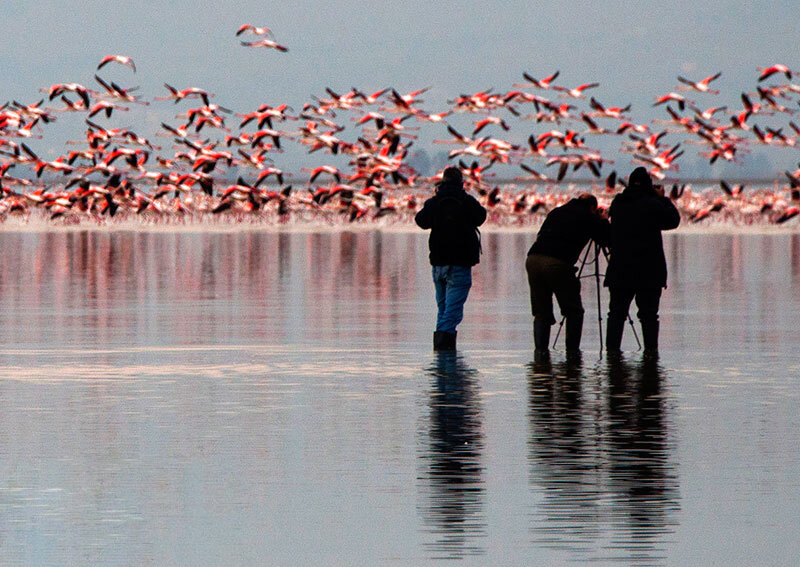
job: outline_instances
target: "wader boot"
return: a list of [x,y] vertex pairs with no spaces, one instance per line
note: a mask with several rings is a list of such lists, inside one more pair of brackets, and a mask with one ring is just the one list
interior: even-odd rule
[[572,352],[579,351],[580,346],[584,314],[572,315],[566,318],[565,344],[567,352]]
[[641,324],[643,339],[644,350],[646,354],[656,354],[658,350],[659,320],[655,320],[641,321]]
[[534,319],[533,327],[534,335],[534,341],[535,351],[545,352],[549,352],[549,342],[551,326],[548,322],[541,320]]
[[624,318],[620,319],[614,318],[613,316],[609,315],[607,322],[606,335],[606,352],[612,354],[617,354],[621,352],[621,343],[624,330],[624,326],[626,321]]
[[433,339],[434,345],[433,344],[434,351],[449,351],[456,350],[456,332],[451,333],[440,331],[435,331]]
[[536,349],[534,352],[534,360],[533,358],[534,371],[540,374],[552,374],[552,365],[551,363],[550,352]]

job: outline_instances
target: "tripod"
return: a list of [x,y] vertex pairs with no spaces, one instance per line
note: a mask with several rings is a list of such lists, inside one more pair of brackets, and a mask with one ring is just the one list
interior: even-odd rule
[[[604,348],[602,326],[602,314],[600,296],[601,285],[600,280],[601,276],[599,268],[599,259],[601,251],[607,263],[609,259],[609,253],[606,247],[602,246],[594,241],[590,240],[585,249],[579,270],[577,274],[577,279],[594,277],[596,283],[598,316],[598,328],[600,343],[600,351],[602,352]],[[628,312],[628,320],[637,343],[639,349],[642,348],[634,323]],[[562,316],[553,344],[554,349],[564,323],[566,317]],[[583,271],[587,264],[594,264],[594,274],[583,275]],[[588,260],[592,251],[594,256],[593,260]]]

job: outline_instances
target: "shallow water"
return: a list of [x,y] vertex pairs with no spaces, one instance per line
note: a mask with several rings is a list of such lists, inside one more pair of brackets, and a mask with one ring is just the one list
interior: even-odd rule
[[800,393],[800,235],[670,235],[665,239],[671,280],[662,302],[661,359],[644,361],[628,328],[621,364],[599,356],[595,280],[584,280],[586,315],[582,359],[568,361],[557,348],[549,361],[534,361],[524,257],[533,236],[522,233],[488,233],[459,336],[458,356],[432,355],[433,293],[423,233],[275,233],[181,234],[118,232],[20,233],[0,233],[4,259],[0,269],[0,467],[0,554],[2,565],[255,565],[427,564],[449,559],[475,565],[592,563],[789,565],[800,556],[800,415],[797,410]]

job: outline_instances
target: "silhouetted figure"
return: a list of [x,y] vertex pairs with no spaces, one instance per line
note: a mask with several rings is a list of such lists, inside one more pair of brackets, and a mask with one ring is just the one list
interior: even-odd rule
[[414,219],[421,228],[431,230],[429,239],[430,259],[438,309],[436,328],[433,341],[435,350],[456,350],[456,328],[463,318],[463,307],[472,284],[471,267],[479,263],[480,249],[480,236],[477,228],[485,221],[486,211],[475,198],[464,191],[462,172],[456,167],[450,166],[445,169],[434,196],[427,200]]
[[610,300],[606,339],[607,352],[616,353],[620,351],[624,327],[631,301],[635,298],[642,330],[645,352],[657,352],[659,331],[658,310],[662,290],[667,284],[667,269],[662,240],[661,231],[676,228],[680,222],[679,212],[669,198],[664,196],[663,188],[654,188],[649,173],[642,167],[638,167],[630,175],[627,188],[614,199],[609,209],[611,224],[611,239],[609,263],[604,284],[609,288]]
[[429,482],[430,500],[422,516],[430,522],[437,540],[431,547],[435,557],[455,558],[481,553],[482,549],[470,541],[485,534],[486,521],[483,512],[483,486],[481,456],[483,445],[477,376],[477,371],[467,366],[458,354],[452,351],[437,353],[433,366],[426,371],[431,376],[429,447],[421,456],[427,463],[425,479]]
[[677,524],[674,514],[680,509],[676,468],[672,454],[673,448],[668,436],[662,388],[664,377],[656,356],[644,356],[638,365],[631,364],[621,356],[608,358],[608,441],[606,449],[608,457],[609,488],[616,496],[614,500],[622,518],[626,518],[631,540],[641,545],[646,541],[656,540],[671,532]]
[[551,364],[549,354],[536,352],[528,371],[530,436],[528,442],[531,483],[542,496],[535,499],[537,503],[533,511],[535,543],[549,547],[571,549],[593,547],[591,541],[598,537],[604,522],[602,500],[602,479],[598,474],[602,469],[602,452],[598,433],[603,424],[597,423],[596,409],[593,405],[597,398],[591,391],[585,392],[585,376],[580,354]]
[[597,200],[593,195],[587,193],[571,200],[565,204],[552,210],[547,216],[540,229],[536,240],[528,252],[526,267],[530,289],[534,331],[534,343],[536,351],[546,351],[549,347],[550,328],[555,322],[553,311],[553,294],[557,300],[562,314],[566,319],[566,349],[573,352],[580,348],[584,312],[580,294],[580,282],[576,274],[576,263],[582,250],[591,239],[602,246],[607,246],[610,232],[609,222],[598,213]]
[[565,548],[577,555],[574,562],[584,564],[597,559],[598,543],[610,538],[614,548],[602,547],[604,561],[636,558],[643,564],[658,564],[670,533],[674,530],[680,505],[674,444],[669,435],[668,397],[662,388],[665,378],[657,357],[645,356],[640,364],[627,362],[623,356],[608,357],[606,366],[583,366],[580,354],[567,357],[565,361],[551,362],[548,353],[536,353],[528,369],[530,435],[528,444],[531,483],[537,492],[536,503],[533,513],[535,541],[548,546]]

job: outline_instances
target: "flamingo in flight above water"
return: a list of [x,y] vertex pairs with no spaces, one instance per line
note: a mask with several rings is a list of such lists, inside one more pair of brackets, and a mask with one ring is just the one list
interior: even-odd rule
[[272,30],[266,27],[257,27],[250,24],[242,24],[236,32],[236,36],[239,36],[243,34],[248,34],[260,36],[272,36]]
[[[87,219],[143,213],[189,219],[194,214],[230,212],[237,222],[247,213],[288,220],[291,214],[349,218],[350,222],[413,213],[441,172],[428,178],[415,170],[414,160],[406,161],[413,143],[410,122],[442,124],[454,138],[430,142],[456,144],[447,157],[473,156],[468,163],[458,162],[466,181],[495,212],[497,221],[523,222],[525,216],[561,205],[564,194],[503,193],[484,182],[488,168],[519,167],[529,181],[550,181],[537,164],[558,169],[557,180],[563,180],[568,173],[583,170],[600,179],[601,165],[614,162],[586,146],[585,135],[625,135],[621,149],[660,180],[678,171],[682,148],[698,145],[707,161],[737,162],[757,145],[779,151],[800,150],[800,127],[796,118],[800,85],[785,84],[798,74],[782,64],[761,69],[755,93],[742,93],[743,106],[722,115],[723,105],[704,110],[684,98],[690,91],[714,94],[720,72],[698,81],[680,75],[674,91],[653,100],[671,120],[652,120],[669,125],[667,131],[651,132],[652,125],[634,124],[626,115],[632,107],[604,107],[592,95],[599,83],[575,81],[576,87],[558,86],[559,71],[541,80],[523,72],[524,84],[513,90],[491,88],[455,97],[436,113],[424,106],[424,88],[409,93],[389,87],[367,92],[354,87],[341,94],[325,87],[326,96],[303,103],[299,117],[285,104],[273,107],[264,104],[236,115],[241,121],[232,133],[225,123],[232,112],[208,101],[213,96],[201,88],[176,89],[165,83],[169,95],[158,100],[202,99],[202,107],[183,109],[174,127],[164,122],[155,134],[175,141],[169,155],[158,155],[161,149],[127,129],[104,129],[90,120],[146,103],[135,91],[95,75],[101,89],[91,90],[76,83],[58,84],[43,90],[53,100],[61,99],[57,108],[43,108],[44,103],[24,104],[12,101],[0,106],[0,220],[21,200],[25,210],[38,209],[51,218]],[[714,217],[740,219],[749,224],[763,218],[773,223],[800,222],[800,168],[772,187],[744,193],[739,186],[720,183],[724,195],[703,195],[674,187],[671,196],[686,219],[697,221]],[[88,127],[83,140],[66,142],[86,146],[59,157],[40,159],[23,143],[36,144],[45,125],[61,112],[82,112]],[[305,146],[309,153],[345,155],[339,164],[303,166],[305,191],[263,189],[273,177],[279,185],[292,174],[278,168],[280,149],[292,144]],[[231,29],[242,46],[289,51],[275,40],[271,29],[246,24]],[[560,130],[517,132],[519,122],[534,118],[539,122],[555,122]],[[96,71],[119,64],[138,72],[131,57],[105,54]],[[490,129],[514,132],[526,145],[491,137],[484,133]],[[7,174],[11,167],[31,169],[41,181],[16,179]],[[447,122],[454,113],[474,129],[463,135]],[[294,132],[276,130],[277,123],[301,118],[305,122]],[[244,177],[234,183],[213,187],[226,179],[232,167],[242,168]],[[605,184],[606,202],[619,187],[614,171]],[[362,128],[358,134],[345,132],[341,116]],[[782,118],[779,112],[789,116],[783,123],[755,124],[764,117]],[[17,195],[14,185],[46,188]],[[46,192],[55,176],[67,176],[53,192]],[[683,137],[668,146],[662,144],[666,135]],[[105,175],[106,183],[87,179],[93,173]],[[522,112],[532,104],[537,114]],[[257,130],[244,132],[249,123]]]
[[416,90],[404,95],[402,95],[394,89],[390,89],[390,98],[393,104],[395,105],[394,108],[387,108],[386,110],[405,112],[409,112],[416,115],[420,110],[414,108],[413,105],[424,101],[416,97],[428,91],[431,87],[426,87],[421,89]]
[[423,111],[421,111],[415,114],[415,118],[419,121],[424,121],[436,123],[445,122],[445,118],[453,113],[452,111],[447,111],[439,113],[434,113],[430,114]]
[[693,108],[696,115],[705,120],[711,120],[715,113],[723,111],[727,109],[727,106],[722,106],[720,107],[712,107],[704,111],[703,111],[698,108]]
[[90,105],[89,90],[82,85],[75,83],[63,83],[61,84],[55,84],[50,87],[49,92],[49,100],[53,100],[57,96],[67,91],[76,93],[82,100],[87,109]]
[[504,130],[509,132],[510,128],[507,124],[502,118],[494,116],[488,116],[482,120],[475,122],[476,126],[472,133],[474,136],[478,133],[488,125],[493,124],[500,126]]
[[113,81],[108,84],[103,79],[96,75],[95,76],[95,80],[107,91],[107,95],[113,98],[117,98],[124,101],[134,103],[138,103],[146,105],[150,104],[150,102],[138,100],[131,92],[138,89],[137,87],[126,89],[122,88]]
[[264,39],[256,41],[250,42],[242,41],[240,42],[242,46],[254,48],[273,48],[281,52],[287,52],[288,48],[272,40],[268,39]]
[[670,101],[675,101],[678,105],[679,108],[682,112],[687,104],[694,105],[694,102],[687,99],[681,95],[675,92],[671,92],[667,94],[660,97],[656,97],[656,102],[652,106],[657,106],[666,103]]
[[132,69],[136,73],[136,67],[133,61],[130,57],[121,55],[106,55],[96,69],[99,70],[109,63],[114,62],[124,65]]
[[590,106],[597,112],[587,115],[592,116],[599,116],[611,118],[622,119],[624,113],[630,111],[631,107],[630,104],[624,107],[605,107],[595,99],[592,97],[590,100]]
[[710,89],[709,84],[721,76],[721,72],[719,72],[714,75],[708,77],[698,82],[694,82],[680,76],[677,77],[677,80],[687,86],[677,87],[682,90],[694,90],[700,92],[714,94],[719,94],[721,91]]
[[569,97],[582,99],[585,98],[582,91],[592,88],[599,87],[600,83],[594,82],[592,83],[586,83],[572,89],[564,87],[558,86],[553,86],[554,89],[564,93]]
[[379,98],[384,94],[390,90],[387,88],[382,89],[371,94],[367,95],[354,87],[352,90],[355,96],[361,98],[365,104],[371,105],[376,103]]
[[545,78],[540,80],[536,79],[530,75],[526,72],[523,72],[523,77],[531,84],[523,84],[517,85],[522,87],[533,86],[545,90],[552,88],[551,85],[552,81],[556,79],[559,75],[560,71],[557,70],[556,72],[549,76]]
[[766,68],[758,68],[757,70],[761,72],[761,73],[758,79],[758,82],[765,80],[774,74],[781,73],[785,75],[787,79],[791,80],[794,72],[785,65],[780,64],[776,64]]
[[192,87],[179,91],[165,82],[164,85],[170,92],[170,96],[166,97],[155,97],[155,100],[174,100],[176,104],[186,98],[201,98],[204,103],[207,107],[210,103],[209,99],[212,95],[202,89],[196,87]]

